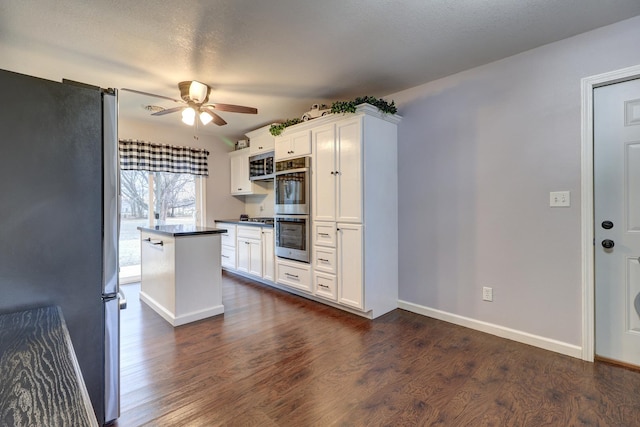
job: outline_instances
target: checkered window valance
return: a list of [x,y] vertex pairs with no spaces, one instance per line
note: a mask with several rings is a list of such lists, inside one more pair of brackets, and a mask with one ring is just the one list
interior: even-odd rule
[[202,176],[208,176],[208,166],[207,159],[209,151],[202,149],[153,143],[137,140],[119,140],[120,166],[122,170],[142,170],[156,172],[185,173]]

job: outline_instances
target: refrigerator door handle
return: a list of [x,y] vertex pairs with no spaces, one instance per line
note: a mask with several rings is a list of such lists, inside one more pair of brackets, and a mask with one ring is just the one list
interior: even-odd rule
[[120,310],[126,309],[127,307],[127,303],[126,296],[122,290],[120,289],[118,293],[119,305]]

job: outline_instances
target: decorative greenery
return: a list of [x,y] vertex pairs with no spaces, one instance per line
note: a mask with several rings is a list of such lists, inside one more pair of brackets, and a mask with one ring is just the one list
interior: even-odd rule
[[302,122],[302,120],[298,118],[293,118],[295,119],[290,119],[285,121],[285,122],[277,124],[272,124],[270,128],[270,132],[273,136],[277,136],[280,135],[285,128]]
[[333,113],[355,113],[357,105],[367,103],[376,107],[382,112],[388,114],[394,114],[398,111],[393,100],[389,105],[385,100],[376,98],[371,96],[356,97],[353,101],[337,101],[332,104],[331,111]]
[[[367,103],[376,107],[382,112],[386,114],[394,114],[398,111],[393,100],[390,104],[384,100],[369,96],[365,96],[363,97],[358,97],[351,101],[337,101],[332,104],[331,109],[331,113],[335,114],[342,113],[355,113],[358,105],[365,103]],[[273,136],[277,136],[281,134],[285,128],[302,122],[302,119],[294,118],[279,124],[273,124],[270,128],[270,132]]]

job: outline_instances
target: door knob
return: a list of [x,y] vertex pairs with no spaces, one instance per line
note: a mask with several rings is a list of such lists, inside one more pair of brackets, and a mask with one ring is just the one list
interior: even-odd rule
[[612,221],[606,220],[602,222],[601,226],[605,229],[609,229],[613,228],[614,225]]
[[606,249],[610,249],[614,247],[614,241],[609,239],[606,239],[601,242],[602,246]]

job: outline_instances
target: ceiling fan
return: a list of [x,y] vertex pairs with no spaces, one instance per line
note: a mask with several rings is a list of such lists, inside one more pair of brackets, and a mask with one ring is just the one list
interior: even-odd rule
[[180,90],[181,100],[131,89],[123,88],[121,90],[173,101],[184,105],[177,107],[166,109],[152,113],[153,116],[159,116],[182,111],[182,121],[188,125],[194,125],[195,121],[195,116],[198,115],[201,123],[205,125],[212,121],[219,126],[227,124],[225,120],[217,114],[214,110],[227,112],[231,112],[251,114],[257,114],[257,108],[227,104],[215,103],[207,103],[211,92],[211,87],[203,83],[195,81],[184,81],[177,84]]

